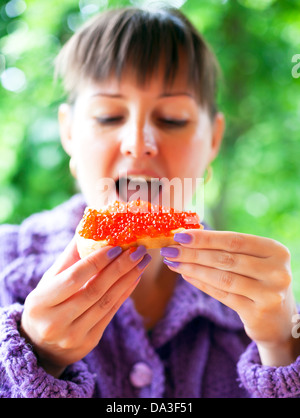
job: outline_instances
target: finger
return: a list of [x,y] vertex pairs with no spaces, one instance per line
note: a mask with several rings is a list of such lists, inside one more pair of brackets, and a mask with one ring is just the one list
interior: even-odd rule
[[221,291],[243,296],[257,303],[261,303],[265,300],[268,289],[263,286],[260,281],[251,278],[226,271],[220,270],[214,268],[187,263],[178,263],[178,265],[168,265],[172,270],[176,271],[182,275],[192,278],[195,283],[200,282],[205,283]]
[[[72,327],[75,327],[79,332],[83,333],[93,328],[98,323],[102,321],[104,329],[126,298],[128,298],[137,285],[146,266],[144,263],[144,267],[141,269],[137,266],[121,278],[115,283],[111,287],[107,292],[92,305],[88,307],[85,311],[81,312],[79,316],[73,321]],[[149,255],[144,256],[149,260]]]
[[151,258],[149,254],[147,254],[145,246],[140,246],[133,254],[130,249],[128,249],[110,264],[106,266],[106,268],[102,270],[86,283],[84,287],[78,293],[79,296],[82,295],[82,299],[86,301],[90,305],[96,302],[101,296],[105,294],[110,287],[118,280],[129,272],[137,266],[143,258],[147,255],[146,260],[150,262]]
[[185,275],[183,277],[186,281],[190,283],[202,291],[235,311],[239,314],[241,318],[249,316],[249,313],[253,312],[253,309],[255,309],[255,303],[250,299],[244,296],[238,295],[218,289],[206,283],[199,280],[195,280],[195,279]]
[[[142,259],[132,260],[131,254],[130,250],[127,250],[105,269],[91,279],[75,294],[62,304],[63,311],[68,313],[69,321],[72,321],[84,314],[88,309],[96,303],[104,309],[108,309],[111,303],[123,293],[128,285],[128,279],[130,284],[131,278],[136,279],[144,270],[151,260],[151,256],[146,253]],[[140,251],[140,254],[144,253],[147,250],[143,247]]]
[[[179,262],[197,264],[218,269],[220,270],[229,271],[239,274],[258,280],[264,280],[265,278],[270,276],[270,265],[268,259],[259,257],[235,253],[222,250],[208,250],[204,249],[188,248],[181,246],[170,246],[172,247],[161,248],[161,254],[168,260]],[[173,258],[169,256],[173,254]]]
[[106,315],[105,317],[100,320],[99,319],[98,320],[95,324],[88,332],[86,336],[86,340],[87,340],[95,346],[97,345],[102,337],[104,331],[122,305],[125,301],[131,294],[134,290],[138,284],[137,280],[131,287],[127,289],[127,290],[113,307]]
[[267,257],[272,256],[277,249],[283,245],[271,239],[248,234],[244,234],[235,232],[225,231],[195,230],[189,230],[188,232],[182,233],[178,233],[174,235],[174,240],[183,246],[186,247],[202,249],[217,249],[235,253],[250,255],[258,257]]
[[[89,280],[95,275],[101,271],[117,257],[123,250],[119,247],[113,247],[107,246],[96,251],[83,259],[80,259],[70,266],[56,275],[52,275],[52,270],[48,271],[43,278],[43,282],[39,287],[39,295],[42,303],[46,302],[48,306],[53,306],[58,305],[70,297],[75,293]],[[56,265],[66,266],[70,260],[71,253],[66,253],[66,257],[65,262],[62,261]],[[70,244],[70,251],[74,250],[73,244]]]
[[80,258],[80,257],[77,250],[77,246],[76,242],[75,237],[73,237],[69,244],[68,244],[64,250],[58,257],[45,276],[54,275],[58,274],[64,270],[68,268],[81,259]]

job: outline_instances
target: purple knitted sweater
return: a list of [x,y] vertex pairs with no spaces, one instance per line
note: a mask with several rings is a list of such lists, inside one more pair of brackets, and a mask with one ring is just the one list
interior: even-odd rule
[[99,344],[88,356],[67,368],[59,380],[49,375],[39,366],[32,349],[19,334],[18,327],[22,313],[24,300],[72,237],[83,212],[85,204],[81,195],[76,195],[67,202],[51,211],[47,211],[31,216],[19,226],[1,225],[0,233],[0,398],[21,397],[69,398],[77,397],[136,398],[263,397],[298,397],[300,393],[300,358],[289,366],[276,368],[261,366],[256,345],[245,335],[242,324],[236,313],[186,282],[179,276],[174,294],[168,305],[164,318],[158,323],[149,335],[143,326],[142,319],[136,311],[130,298],[125,301],[105,331]]

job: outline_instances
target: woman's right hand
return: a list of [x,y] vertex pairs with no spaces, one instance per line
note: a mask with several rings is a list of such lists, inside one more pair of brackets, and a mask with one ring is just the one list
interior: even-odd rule
[[138,247],[135,252],[128,250],[122,252],[121,247],[104,247],[81,260],[77,251],[75,240],[74,238],[54,265],[47,271],[35,289],[30,293],[26,299],[21,322],[21,333],[32,346],[39,359],[39,363],[46,371],[58,378],[67,366],[83,358],[97,345],[105,329],[121,305],[130,295],[137,285],[141,275],[151,258],[144,247]]

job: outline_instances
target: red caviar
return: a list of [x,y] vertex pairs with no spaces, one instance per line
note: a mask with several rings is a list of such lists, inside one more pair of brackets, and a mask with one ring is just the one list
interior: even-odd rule
[[97,211],[96,209],[87,208],[83,217],[79,234],[86,239],[92,239],[96,241],[107,240],[110,245],[117,245],[128,244],[134,242],[138,239],[146,236],[155,237],[162,235],[171,236],[171,231],[179,228],[192,229],[197,229],[201,228],[199,218],[197,214],[193,212],[178,212],[172,208],[165,207],[138,200],[126,203],[117,201],[110,205],[105,209]]

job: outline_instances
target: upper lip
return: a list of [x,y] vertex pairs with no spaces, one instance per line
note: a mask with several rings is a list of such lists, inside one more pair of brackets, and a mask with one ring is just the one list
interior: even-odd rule
[[161,176],[156,172],[152,170],[134,169],[123,169],[119,170],[118,176],[115,177],[115,181],[117,181],[121,176],[125,175],[129,176],[134,175],[138,177],[139,176],[150,180],[152,178],[161,179],[162,176]]

